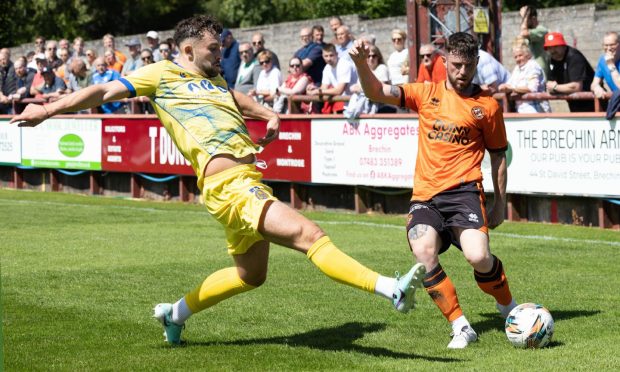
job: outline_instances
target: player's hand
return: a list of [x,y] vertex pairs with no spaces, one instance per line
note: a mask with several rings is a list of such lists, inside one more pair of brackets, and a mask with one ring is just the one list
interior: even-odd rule
[[279,132],[280,122],[280,117],[277,115],[273,115],[267,123],[266,128],[266,133],[264,137],[257,140],[258,144],[264,147],[265,146],[277,138]]
[[367,53],[369,49],[367,45],[365,44],[363,40],[358,39],[354,41],[353,45],[348,52],[352,59],[354,63],[358,64],[359,63],[366,63]]
[[48,111],[41,105],[29,104],[22,113],[12,118],[9,123],[12,124],[16,124],[20,127],[33,127],[39,124],[43,121],[49,118]]
[[488,214],[488,226],[490,229],[494,229],[498,226],[502,224],[504,220],[504,215],[505,209],[503,205],[503,204],[499,205],[495,205],[492,209]]

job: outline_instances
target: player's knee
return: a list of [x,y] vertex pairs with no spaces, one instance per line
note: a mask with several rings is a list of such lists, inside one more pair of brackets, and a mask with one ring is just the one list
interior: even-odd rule
[[464,255],[469,264],[474,267],[490,266],[486,264],[492,263],[492,258],[490,254],[485,250],[480,250],[482,251],[477,251],[464,253]]
[[431,244],[425,243],[418,243],[412,245],[412,251],[417,260],[421,262],[426,262],[433,258],[436,254],[436,247]]
[[246,274],[248,273],[240,275],[241,280],[245,283],[255,287],[259,287],[265,283],[267,278],[267,274],[266,273]]
[[317,225],[313,223],[306,226],[305,225],[304,230],[302,234],[302,239],[304,240],[311,245],[312,244],[321,238],[325,235],[324,231]]

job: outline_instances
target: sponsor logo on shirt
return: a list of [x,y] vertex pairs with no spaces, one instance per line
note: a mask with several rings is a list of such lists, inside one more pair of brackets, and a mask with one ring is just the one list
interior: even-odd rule
[[430,140],[440,141],[445,142],[459,144],[464,146],[469,144],[470,140],[469,135],[471,128],[464,126],[459,126],[453,123],[446,123],[440,120],[436,120],[432,127],[432,129],[427,135]]

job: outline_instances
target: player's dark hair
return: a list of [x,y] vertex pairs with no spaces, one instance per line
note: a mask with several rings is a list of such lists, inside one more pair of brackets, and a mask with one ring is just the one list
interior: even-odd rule
[[446,48],[447,54],[451,54],[462,57],[469,60],[474,59],[478,56],[478,44],[476,38],[470,34],[463,32],[457,32],[449,36]]
[[176,25],[173,38],[176,45],[180,46],[181,43],[187,39],[193,38],[198,39],[202,38],[206,32],[208,32],[218,39],[222,31],[222,26],[216,19],[209,15],[196,15],[196,16],[182,20]]

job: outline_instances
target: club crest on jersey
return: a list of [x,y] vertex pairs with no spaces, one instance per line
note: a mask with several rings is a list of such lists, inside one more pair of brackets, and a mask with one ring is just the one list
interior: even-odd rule
[[268,194],[258,186],[254,186],[256,187],[252,187],[249,191],[254,194],[256,198],[260,200],[264,200],[268,198]]
[[438,98],[434,97],[432,97],[430,101],[433,106],[439,106],[440,100]]
[[480,120],[484,118],[484,112],[483,108],[479,106],[476,106],[471,109],[472,116],[473,115],[476,119]]

